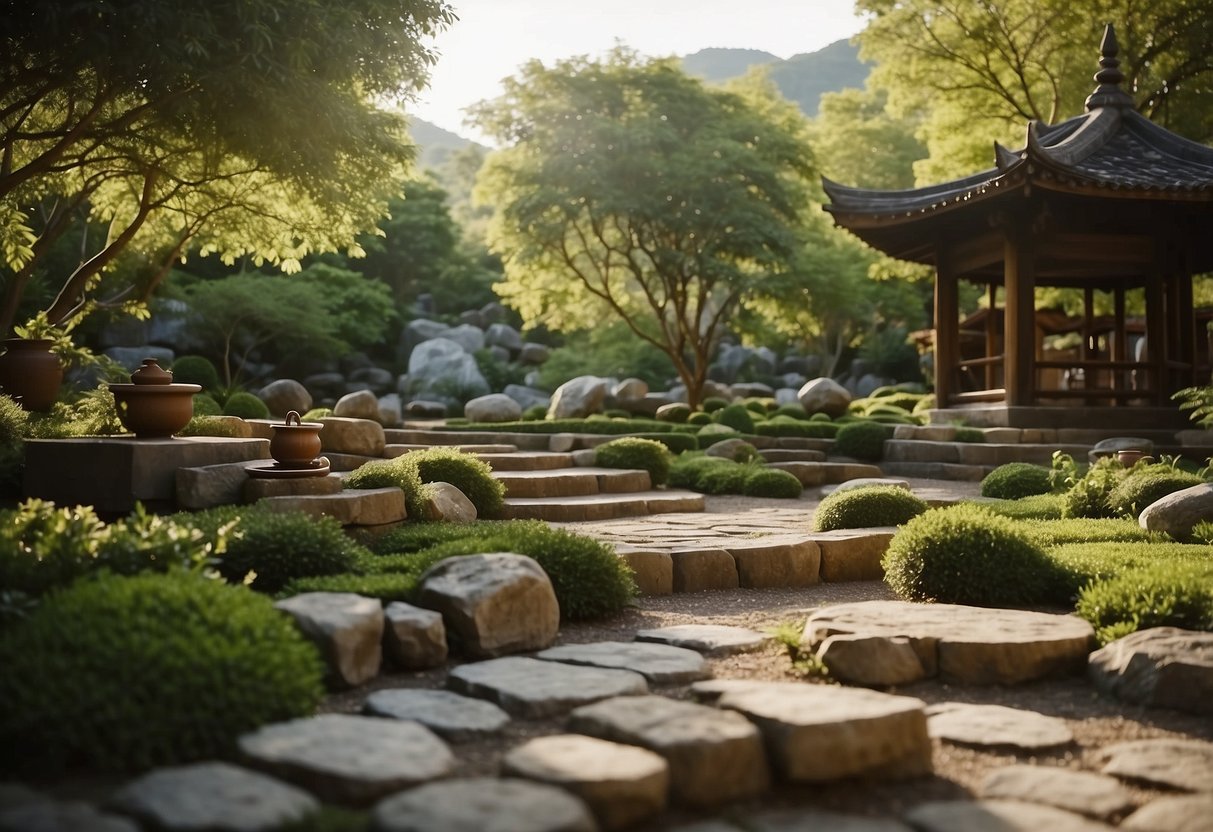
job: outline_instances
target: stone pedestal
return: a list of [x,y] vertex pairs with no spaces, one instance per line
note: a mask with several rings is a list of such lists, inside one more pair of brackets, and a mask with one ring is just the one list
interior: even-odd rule
[[264,439],[241,439],[214,437],[189,437],[158,439],[136,439],[130,436],[26,441],[25,496],[49,500],[62,505],[88,504],[101,513],[124,514],[133,509],[137,500],[152,509],[169,510],[175,508],[176,472],[180,469],[269,458],[269,441]]

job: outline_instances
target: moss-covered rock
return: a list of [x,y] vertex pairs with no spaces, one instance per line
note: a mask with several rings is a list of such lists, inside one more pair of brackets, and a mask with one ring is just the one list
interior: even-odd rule
[[734,403],[723,408],[713,414],[716,422],[730,428],[737,433],[748,434],[753,434],[755,430],[754,414],[741,403]]
[[776,469],[759,467],[747,472],[742,484],[742,494],[755,497],[790,499],[796,499],[801,495],[803,487],[798,478],[786,471]]
[[890,526],[900,526],[928,510],[927,503],[905,488],[887,485],[874,485],[834,492],[823,499],[814,514],[813,526],[815,531]]
[[981,494],[985,497],[1012,500],[1051,492],[1050,469],[1045,467],[1023,462],[1013,462],[999,466],[989,473],[981,482]]
[[873,421],[855,421],[844,425],[837,431],[833,452],[839,455],[851,457],[859,460],[875,462],[882,458],[884,441],[892,437],[892,430],[889,426]]
[[606,442],[595,449],[595,463],[600,467],[623,469],[638,469],[648,471],[653,486],[664,485],[668,479],[670,467],[670,455],[665,445],[658,441],[647,439],[627,437]]

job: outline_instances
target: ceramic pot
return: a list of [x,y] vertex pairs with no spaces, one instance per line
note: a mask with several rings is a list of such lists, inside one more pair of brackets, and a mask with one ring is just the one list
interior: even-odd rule
[[1148,458],[1148,454],[1144,451],[1131,449],[1122,450],[1117,453],[1117,458],[1120,463],[1127,468],[1132,466],[1142,459]]
[[26,411],[47,411],[57,399],[63,376],[63,369],[58,357],[51,352],[54,341],[50,339],[29,339],[14,338],[4,340],[5,352],[0,357],[0,388],[6,394],[14,398]]
[[322,445],[319,433],[323,427],[322,423],[302,422],[298,411],[289,411],[283,424],[270,425],[274,430],[270,445],[271,456],[281,465],[287,467],[310,467],[321,452]]
[[141,368],[131,375],[131,384],[110,384],[109,388],[115,397],[119,417],[125,427],[139,438],[169,438],[187,425],[193,415],[192,397],[203,388],[197,384],[175,384],[171,382],[172,374],[159,367],[157,361],[149,358],[144,360]]

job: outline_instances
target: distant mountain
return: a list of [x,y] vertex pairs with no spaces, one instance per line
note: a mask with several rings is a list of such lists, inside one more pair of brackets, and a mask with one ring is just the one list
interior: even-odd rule
[[473,145],[479,146],[485,150],[489,149],[478,143],[419,118],[409,116],[410,134],[419,148],[417,162],[420,168],[438,169],[451,153]]
[[701,50],[683,58],[683,67],[686,72],[712,82],[720,82],[742,75],[754,66],[766,66],[771,78],[785,97],[798,104],[804,113],[810,117],[816,115],[821,95],[847,88],[862,88],[871,68],[858,58],[858,48],[846,40],[839,40],[815,52],[799,54],[785,60],[759,50],[713,48]]

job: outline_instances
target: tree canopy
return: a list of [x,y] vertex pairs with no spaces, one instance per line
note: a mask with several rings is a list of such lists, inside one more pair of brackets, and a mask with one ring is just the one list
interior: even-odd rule
[[231,259],[245,254],[292,270],[307,252],[351,247],[358,232],[374,227],[412,155],[399,105],[424,84],[435,57],[422,41],[455,19],[445,0],[178,0],[47,0],[35,3],[7,0],[0,7],[0,247],[4,294],[0,309],[0,330],[12,325],[26,287],[59,239],[85,216],[109,227],[71,273],[51,276],[61,287],[48,312],[52,322],[68,317],[88,298],[98,276],[129,245],[156,252],[164,266],[145,293],[190,246]]
[[600,325],[606,316],[623,320],[636,335],[667,353],[686,386],[692,405],[699,401],[711,351],[739,301],[788,267],[799,248],[798,228],[807,208],[812,167],[805,139],[805,121],[796,108],[757,82],[727,89],[710,88],[680,71],[672,60],[645,60],[620,47],[602,61],[575,58],[548,68],[534,61],[506,83],[505,95],[472,111],[476,123],[505,146],[489,156],[478,180],[477,196],[495,207],[489,241],[504,258],[505,278],[495,289],[529,321],[563,331]]

